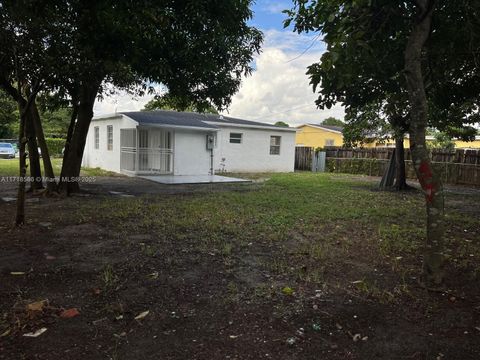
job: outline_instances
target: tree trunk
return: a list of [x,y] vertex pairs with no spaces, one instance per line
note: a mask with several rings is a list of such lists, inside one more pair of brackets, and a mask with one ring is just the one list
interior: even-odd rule
[[80,174],[81,165],[86,139],[93,114],[93,108],[100,84],[85,84],[81,90],[79,100],[77,120],[72,135],[68,152],[64,155],[61,174],[62,173],[59,186],[59,191],[68,194],[79,191],[79,187],[78,178]]
[[56,191],[55,177],[50,157],[48,148],[46,143],[44,134],[38,110],[36,103],[32,103],[29,110],[29,113],[32,119],[33,124],[40,148],[42,153],[42,157],[47,184],[47,191],[52,192]]
[[427,236],[424,250],[423,269],[425,282],[439,284],[443,281],[445,260],[443,238],[444,226],[444,203],[442,183],[432,167],[425,139],[428,111],[428,107],[424,84],[421,59],[423,47],[429,36],[433,11],[433,1],[425,0],[416,0],[419,10],[407,43],[405,53],[405,75],[409,99],[411,108],[410,137],[412,159],[417,177],[424,192],[427,212]]
[[[19,135],[19,183],[17,195],[17,205],[15,221],[15,226],[20,226],[24,224],[25,220],[25,189],[26,185],[25,181],[26,175],[26,155],[25,149],[28,141],[27,136],[27,121],[29,121],[29,130],[31,133],[34,129],[33,124],[29,118],[29,110],[37,95],[41,88],[40,82],[36,81],[30,94],[27,99],[23,98],[20,87],[20,82],[17,77],[18,89],[14,88],[10,81],[3,77],[0,77],[0,85],[17,103],[20,114]],[[38,149],[35,142],[28,145],[31,147],[30,157],[36,154],[38,160]],[[34,130],[31,139],[35,139]],[[31,160],[31,165],[35,162]],[[40,177],[41,175],[40,169],[39,171]]]
[[381,180],[379,187],[382,189],[387,189],[391,190],[402,191],[410,189],[410,187],[406,182],[405,155],[404,144],[404,137],[403,133],[400,135],[395,135],[395,149],[392,153],[392,157],[391,157]]
[[379,185],[380,190],[381,189],[391,189],[394,182],[395,175],[396,171],[396,148],[392,153],[392,154],[383,175]]
[[[42,175],[40,163],[40,158],[38,150],[38,146],[35,134],[35,130],[31,114],[28,111],[25,116],[25,120],[24,129],[28,147],[28,154],[31,180],[30,185],[30,190],[33,191],[38,190],[43,188]],[[26,102],[21,106],[26,106]]]
[[26,161],[26,156],[25,149],[27,141],[25,131],[26,115],[20,106],[20,114],[19,137],[19,178],[19,183],[17,195],[17,204],[15,223],[16,226],[22,226],[25,222],[25,193]]
[[[68,155],[70,150],[70,146],[77,117],[78,111],[78,105],[76,101],[72,99],[73,107],[70,122],[68,129],[63,155],[63,159],[69,158],[68,157]],[[65,176],[64,171],[64,167],[62,166],[60,177],[60,179],[64,177]]]
[[404,143],[404,134],[402,133],[401,135],[397,135],[395,139],[395,151],[396,155],[395,160],[395,182],[394,187],[397,191],[401,191],[409,189],[409,187],[406,182],[405,154]]

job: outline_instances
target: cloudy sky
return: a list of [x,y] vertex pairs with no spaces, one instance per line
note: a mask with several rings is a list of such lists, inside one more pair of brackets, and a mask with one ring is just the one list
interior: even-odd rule
[[[270,123],[283,120],[291,125],[298,125],[304,123],[317,123],[326,117],[333,116],[343,118],[344,114],[341,107],[336,107],[329,110],[317,110],[314,104],[316,97],[305,74],[307,66],[319,60],[324,48],[323,43],[317,39],[316,34],[306,35],[300,35],[293,33],[291,29],[283,29],[283,21],[285,17],[281,10],[291,8],[291,2],[286,1],[258,0],[253,8],[255,15],[250,23],[263,31],[265,37],[261,52],[255,59],[255,70],[249,77],[245,78],[239,91],[233,98],[231,106],[224,114],[230,116]],[[121,93],[96,102],[95,111],[96,115],[120,111],[132,111],[141,110],[146,102],[150,100],[151,96],[133,98],[126,94]]]

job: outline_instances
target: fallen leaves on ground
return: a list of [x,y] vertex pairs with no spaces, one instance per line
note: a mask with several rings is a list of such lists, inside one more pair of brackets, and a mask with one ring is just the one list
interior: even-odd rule
[[71,308],[63,311],[60,315],[60,317],[65,318],[72,318],[77,316],[81,314],[80,313],[76,308]]
[[140,320],[145,318],[149,313],[148,309],[147,311],[145,311],[141,313],[134,318],[136,320]]
[[37,330],[38,331],[23,334],[24,337],[37,337],[44,333],[46,330],[47,332],[47,328],[44,327]]
[[38,312],[43,311],[43,309],[47,304],[48,306],[48,300],[44,299],[46,300],[37,301],[26,305],[26,310],[30,312]]

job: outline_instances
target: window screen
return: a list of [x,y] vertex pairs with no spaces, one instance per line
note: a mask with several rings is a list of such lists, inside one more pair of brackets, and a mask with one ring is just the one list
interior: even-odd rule
[[271,136],[270,139],[270,155],[279,155],[280,153],[280,149],[281,137],[279,136]]
[[99,149],[99,127],[97,126],[95,127],[94,128],[94,147],[95,149]]
[[107,150],[113,150],[113,127],[112,125],[108,125],[107,128]]

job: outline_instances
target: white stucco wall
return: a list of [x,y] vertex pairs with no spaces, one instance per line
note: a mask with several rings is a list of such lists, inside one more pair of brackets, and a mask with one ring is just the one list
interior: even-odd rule
[[[221,162],[224,157],[225,171],[230,172],[294,172],[295,148],[295,132],[253,128],[231,127],[222,127],[217,136],[217,146],[215,156],[215,169],[217,173],[222,169]],[[270,155],[270,136],[281,136],[280,155]],[[230,132],[237,133],[242,133],[242,144],[230,143]]]
[[[251,128],[232,126],[221,126],[218,132],[213,132],[183,129],[172,129],[174,158],[173,166],[175,175],[209,175],[211,164],[210,150],[206,150],[206,134],[216,134],[216,145],[214,149],[214,169],[217,174],[222,169],[228,172],[294,172],[295,144],[295,131],[281,131],[274,129]],[[137,122],[123,115],[117,115],[119,117],[93,120],[89,128],[82,165],[86,167],[98,167],[103,169],[120,173],[120,129],[137,128]],[[270,136],[281,136],[280,155],[270,155]],[[111,151],[107,150],[107,125],[113,125],[113,147]],[[242,133],[242,144],[230,143],[230,132],[237,133]],[[99,129],[99,149],[94,148],[94,129],[97,125]],[[223,157],[225,166],[221,166]]]
[[[120,129],[136,128],[137,123],[131,119],[125,116],[120,115],[116,118],[112,118],[93,120],[90,125],[86,141],[83,159],[82,166],[94,168],[98,167],[106,170],[120,173]],[[107,125],[113,125],[113,148],[111,151],[107,149]],[[94,127],[99,126],[99,149],[95,149],[94,142]]]
[[206,149],[206,137],[209,132],[199,131],[185,131],[176,129],[174,132],[174,175],[208,175],[210,171],[210,151]]

